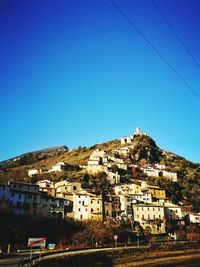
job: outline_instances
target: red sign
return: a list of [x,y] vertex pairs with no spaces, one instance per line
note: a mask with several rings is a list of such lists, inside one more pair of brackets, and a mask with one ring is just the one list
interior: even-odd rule
[[44,248],[46,245],[46,238],[29,238],[28,241],[28,245],[26,246],[31,247],[39,247]]
[[114,240],[118,240],[118,236],[116,235],[114,235]]

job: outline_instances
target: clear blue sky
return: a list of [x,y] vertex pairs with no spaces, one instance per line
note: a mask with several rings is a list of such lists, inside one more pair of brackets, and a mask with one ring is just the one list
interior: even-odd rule
[[[194,95],[127,22],[113,6],[109,0],[0,0],[0,105],[1,113],[0,144],[0,161],[22,153],[52,146],[65,144],[71,148],[99,143],[133,133],[136,127],[140,127],[152,137],[161,148],[176,153],[196,162],[200,162],[200,99]],[[150,0],[114,0],[127,15],[200,95],[200,71],[178,41]],[[157,0],[158,4],[198,62],[200,62],[200,0],[169,0],[165,1]]]

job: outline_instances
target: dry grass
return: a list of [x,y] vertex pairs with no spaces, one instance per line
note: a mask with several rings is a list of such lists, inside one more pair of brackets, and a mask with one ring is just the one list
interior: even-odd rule
[[123,258],[114,260],[114,266],[117,267],[136,267],[134,266],[141,267],[147,267],[166,266],[170,265],[173,263],[175,267],[177,263],[178,264],[184,262],[184,263],[193,261],[194,260],[200,260],[200,249],[189,249],[191,250],[167,251],[166,252],[162,251],[152,252],[148,252],[141,256],[130,256]]

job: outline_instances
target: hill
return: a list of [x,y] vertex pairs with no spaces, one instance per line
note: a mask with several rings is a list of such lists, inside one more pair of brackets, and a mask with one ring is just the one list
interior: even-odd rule
[[[130,153],[126,156],[122,155],[116,155],[115,150],[126,147],[128,145],[122,143],[118,140],[109,141],[102,144],[98,144],[88,147],[79,147],[75,149],[68,150],[66,146],[53,148],[27,153],[9,160],[0,163],[0,182],[4,182],[8,180],[14,180],[32,182],[38,179],[48,179],[56,181],[64,179],[71,180],[76,180],[84,182],[86,177],[94,182],[96,175],[87,174],[86,169],[81,167],[86,165],[90,156],[96,149],[103,150],[109,155],[121,158],[124,162],[128,162],[136,167],[136,174],[137,178],[147,180],[153,184],[157,184],[163,187],[167,190],[167,196],[172,198],[174,202],[181,202],[193,205],[194,210],[199,210],[200,204],[200,164],[193,163],[182,157],[166,151],[158,147],[153,139],[146,135],[140,134],[136,134],[131,142],[129,146]],[[149,177],[143,172],[141,167],[144,167],[149,165],[153,166],[157,164],[165,166],[165,171],[176,172],[179,180],[175,182],[168,180],[164,177]],[[33,169],[37,169],[46,170],[50,168],[58,162],[66,162],[66,167],[64,171],[59,173],[46,173],[32,178],[28,176],[28,170]],[[121,171],[122,182],[129,182],[136,177],[133,175],[131,167],[125,171]]]

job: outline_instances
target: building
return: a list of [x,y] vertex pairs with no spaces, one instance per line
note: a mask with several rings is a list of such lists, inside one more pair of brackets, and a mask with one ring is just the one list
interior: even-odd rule
[[35,175],[37,175],[41,173],[41,170],[33,169],[32,170],[28,170],[28,176],[31,177]]
[[94,194],[84,191],[82,192],[73,194],[73,213],[70,215],[76,220],[91,220],[102,221],[103,219],[102,201],[102,197],[99,195]]
[[97,149],[90,155],[90,159],[89,157],[87,168],[86,168],[88,172],[95,173],[102,172],[106,172],[108,168],[106,168],[108,167],[104,164],[107,163],[107,158],[105,152],[98,149]]
[[164,208],[165,216],[166,219],[175,220],[181,220],[179,221],[183,220],[183,217],[181,207],[177,205],[175,205],[171,203],[163,203]]
[[64,169],[65,171],[66,165],[64,162],[60,162],[55,165],[51,167],[53,168],[49,169],[48,173],[49,172],[62,172]]
[[187,224],[200,224],[200,213],[190,213],[185,216],[185,220]]
[[138,203],[136,202],[147,203],[152,203],[152,197],[151,193],[146,192],[142,192],[140,193],[134,194],[130,194],[131,200],[132,198],[132,203]]
[[104,200],[104,219],[111,222],[114,221],[116,221],[115,222],[120,220],[121,213],[120,198],[114,195],[107,195]]
[[154,185],[146,185],[146,188],[143,188],[142,191],[146,190],[144,191],[148,190],[148,192],[152,194],[152,197],[159,199],[164,199],[166,198],[166,194],[165,189],[158,187],[160,186]]
[[159,205],[149,204],[134,204],[133,207],[134,218],[134,222],[138,223],[144,230],[146,227],[150,227],[152,231],[152,234],[160,234],[165,233],[165,229],[164,216],[165,216],[164,207]]
[[115,192],[116,195],[125,194],[123,195],[136,194],[141,193],[142,189],[142,187],[140,183],[135,183],[137,182],[130,184],[126,184],[118,185],[113,188]]
[[127,222],[132,219],[133,215],[132,204],[132,198],[128,195],[119,195],[120,200],[120,204],[121,210],[120,220],[124,222]]
[[77,192],[81,191],[81,183],[77,182],[69,182],[65,180],[63,181],[62,181],[55,183],[55,185],[56,197],[63,198],[68,200],[72,200],[73,198],[73,193],[77,193]]
[[37,182],[38,187],[39,185],[39,189],[41,192],[45,192],[46,193],[50,196],[55,197],[55,187],[53,182],[49,180],[41,180]]
[[[149,167],[141,168],[143,171],[143,172],[149,176],[156,177],[165,177],[167,179],[172,181],[173,182],[177,182],[177,173],[173,172],[169,172],[164,169],[155,169],[155,168],[151,166],[147,166]],[[157,168],[162,168],[160,167],[164,165],[157,165]],[[165,166],[164,167],[165,169]]]
[[1,203],[3,201],[5,206],[6,205],[13,210],[15,214],[20,215],[24,215],[37,213],[40,207],[41,194],[39,190],[39,186],[25,183],[17,182],[10,182],[7,184],[1,185],[0,196]]

